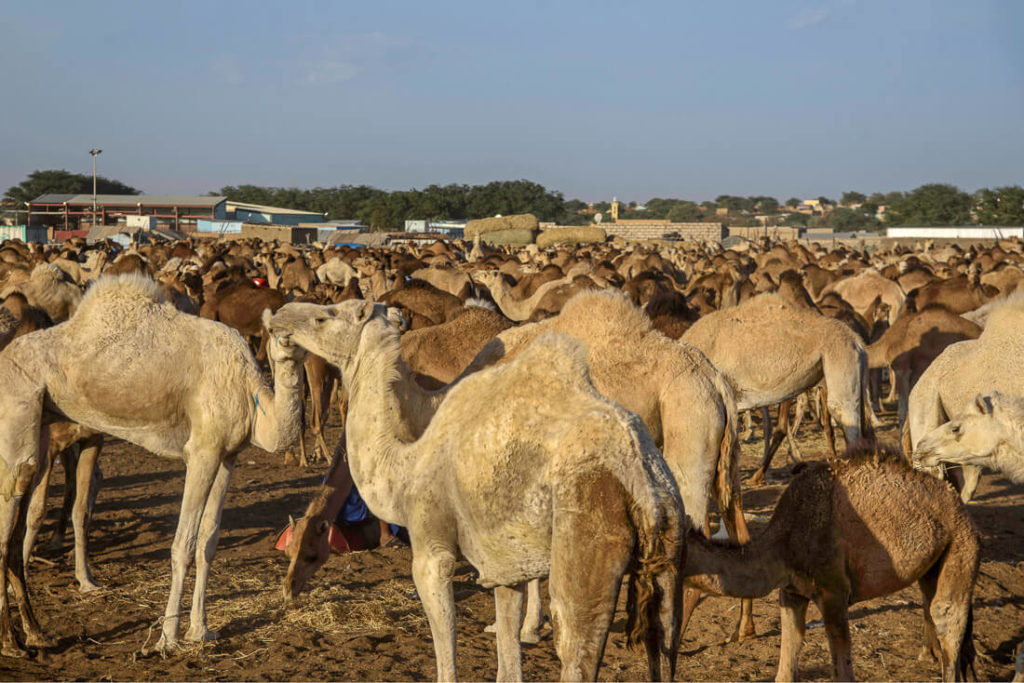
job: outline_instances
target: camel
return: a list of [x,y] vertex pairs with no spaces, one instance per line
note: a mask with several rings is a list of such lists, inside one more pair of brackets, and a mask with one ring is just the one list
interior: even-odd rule
[[[953,417],[965,411],[978,393],[997,391],[1013,395],[1024,395],[1024,341],[1019,332],[1024,322],[1024,297],[1011,296],[1001,305],[990,310],[983,330],[978,338],[949,345],[924,371],[909,395],[906,421],[903,432],[903,449],[908,458],[916,450],[923,437]],[[981,470],[973,465],[963,465],[961,472],[947,472],[960,487],[961,497],[966,502],[970,500],[977,486]]]
[[881,297],[881,302],[889,306],[889,323],[893,324],[903,310],[906,299],[906,295],[897,283],[883,277],[876,271],[872,269],[867,269],[854,276],[838,280],[828,286],[822,291],[822,295],[833,291],[853,306],[855,310],[863,316],[867,317],[867,310],[872,304],[876,297]]
[[562,334],[540,338],[514,362],[466,377],[451,389],[421,437],[410,441],[402,440],[401,403],[393,378],[402,371],[398,329],[386,316],[386,308],[371,302],[352,301],[325,307],[299,303],[284,305],[268,322],[268,329],[337,365],[351,394],[346,443],[351,473],[369,508],[378,515],[409,527],[413,553],[413,578],[431,626],[439,680],[455,680],[455,609],[451,578],[459,551],[479,570],[481,585],[495,588],[497,614],[498,680],[520,680],[519,632],[525,582],[548,575],[563,680],[595,679],[623,574],[632,567],[629,640],[647,645],[650,678],[672,677],[678,638],[678,574],[673,563],[682,561],[682,503],[671,476],[640,419],[599,394],[590,381],[583,347]]
[[[732,538],[743,543],[750,537],[743,514],[739,482],[735,402],[725,377],[694,346],[670,340],[652,329],[650,321],[624,294],[604,291],[577,295],[566,304],[560,315],[543,322],[507,329],[486,345],[465,371],[463,377],[494,364],[511,360],[539,336],[547,331],[569,335],[586,345],[592,379],[599,392],[639,415],[659,445],[679,487],[688,517],[695,529],[705,528],[709,499],[713,492],[726,529]],[[743,604],[739,621],[731,638],[740,640],[755,633],[750,601]],[[695,604],[697,594],[688,595],[684,625]]]
[[909,393],[930,363],[950,344],[969,339],[976,339],[981,333],[980,327],[940,305],[932,304],[917,312],[905,312],[876,341],[867,347],[869,369],[891,367],[894,372],[898,404],[898,424],[902,426],[906,418]]
[[162,302],[157,285],[148,278],[135,274],[100,278],[87,293],[74,316],[65,323],[18,338],[0,354],[0,376],[8,390],[0,398],[0,498],[0,655],[26,656],[13,631],[7,601],[8,577],[19,603],[26,644],[37,648],[51,645],[32,613],[18,542],[10,542],[25,533],[27,508],[46,464],[47,449],[40,436],[43,425],[56,419],[69,419],[89,429],[123,439],[161,456],[181,458],[186,462],[185,490],[172,552],[171,588],[157,650],[168,651],[177,645],[183,584],[194,552],[198,564],[187,640],[207,640],[217,636],[206,627],[205,591],[216,546],[221,511],[237,452],[250,443],[272,452],[291,444],[297,438],[303,350],[284,340],[272,340],[268,349],[277,366],[274,392],[266,386],[246,344],[235,332],[218,323],[184,314]]
[[55,321],[66,320],[75,310],[82,300],[82,292],[64,271],[52,264],[40,264],[33,269],[27,281],[6,288],[0,295],[3,300],[15,292],[21,293],[30,305],[42,309]]
[[287,301],[287,297],[279,290],[267,288],[257,288],[247,279],[222,289],[214,296],[208,297],[200,311],[200,316],[218,321],[233,328],[253,343],[257,360],[264,361],[266,354],[267,338],[263,330],[260,317],[263,310],[276,310]]
[[[920,442],[913,455],[914,466],[928,468],[939,467],[946,463],[964,466],[986,467],[1000,472],[1016,483],[1024,483],[1024,398],[995,392],[977,395],[966,411],[928,433]],[[1024,682],[1024,644],[1021,644],[1015,660],[1015,682]]]
[[468,274],[460,270],[449,268],[441,268],[431,267],[419,269],[413,272],[410,277],[428,282],[438,288],[455,296],[464,301],[475,295],[475,286]]
[[720,545],[692,534],[688,540],[685,580],[720,595],[760,597],[780,587],[781,643],[777,681],[796,681],[798,659],[803,640],[808,601],[814,600],[823,617],[832,656],[834,680],[854,680],[847,606],[892,593],[917,581],[923,596],[924,625],[922,655],[938,653],[944,681],[966,680],[973,676],[972,595],[980,563],[980,537],[963,506],[949,485],[910,469],[894,452],[875,455],[864,449],[839,461],[803,463],[782,495],[767,528],[744,547]]
[[514,299],[510,291],[510,287],[501,274],[495,271],[477,271],[474,275],[475,279],[489,289],[495,302],[506,317],[515,322],[521,322],[530,319],[538,305],[550,291],[573,282],[567,278],[545,282],[529,297],[523,300]]
[[472,298],[464,310],[449,321],[441,324],[404,333],[401,338],[402,359],[418,374],[417,379],[426,389],[437,390],[454,381],[473,360],[484,345],[500,333],[511,327],[511,323],[500,314],[479,305],[474,305]]
[[[828,394],[827,407],[842,427],[848,444],[870,432],[870,425],[865,418],[866,408],[867,356],[860,338],[843,323],[793,306],[786,299],[774,294],[763,294],[732,308],[704,316],[689,328],[681,339],[704,352],[712,364],[727,377],[735,393],[738,410],[748,410],[777,404],[790,399],[824,381]],[[750,479],[753,484],[763,481],[774,451],[782,437],[767,442],[761,465]],[[826,435],[831,443],[831,422],[825,417]]]

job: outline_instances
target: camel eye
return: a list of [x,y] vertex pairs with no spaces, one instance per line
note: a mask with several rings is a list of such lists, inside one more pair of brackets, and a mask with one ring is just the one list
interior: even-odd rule
[[958,424],[954,424],[951,430],[953,435],[958,436],[960,436],[961,432],[961,426]]

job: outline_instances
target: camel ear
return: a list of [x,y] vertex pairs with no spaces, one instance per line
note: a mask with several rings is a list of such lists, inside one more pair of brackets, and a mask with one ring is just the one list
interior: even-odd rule
[[316,530],[318,535],[322,535],[328,532],[330,526],[328,521],[322,518],[317,524]]
[[288,518],[289,520],[289,527],[294,529],[295,521],[293,517],[293,516],[289,514]]
[[994,392],[989,394],[978,394],[975,399],[976,406],[982,415],[991,415],[993,414],[1000,397],[999,392]]

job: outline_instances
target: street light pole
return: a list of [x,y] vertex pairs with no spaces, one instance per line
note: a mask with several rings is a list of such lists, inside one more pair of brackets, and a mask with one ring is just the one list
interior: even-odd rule
[[89,154],[92,156],[93,162],[93,190],[92,213],[92,224],[94,228],[97,210],[97,188],[96,157],[103,151],[100,149],[94,148],[89,150]]

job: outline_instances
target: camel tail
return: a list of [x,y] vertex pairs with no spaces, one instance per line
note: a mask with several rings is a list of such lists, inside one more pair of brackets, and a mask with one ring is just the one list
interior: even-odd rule
[[[660,501],[657,517],[652,519],[648,513],[633,504],[630,513],[638,535],[628,587],[626,632],[627,644],[630,648],[664,642],[659,615],[666,599],[675,603],[672,607],[674,630],[673,640],[678,637],[679,603],[681,596],[681,578],[677,564],[679,551],[683,542],[681,533],[682,515],[673,513]],[[670,585],[675,586],[674,595],[665,594],[664,587]]]
[[[724,383],[721,392],[726,411],[726,422],[719,448],[719,456],[716,463],[715,490],[716,501],[721,515],[734,540],[740,543],[747,543],[751,539],[744,520],[740,487],[739,442],[737,434],[739,422],[738,413],[731,390]],[[703,520],[693,520],[695,524],[703,524]]]

